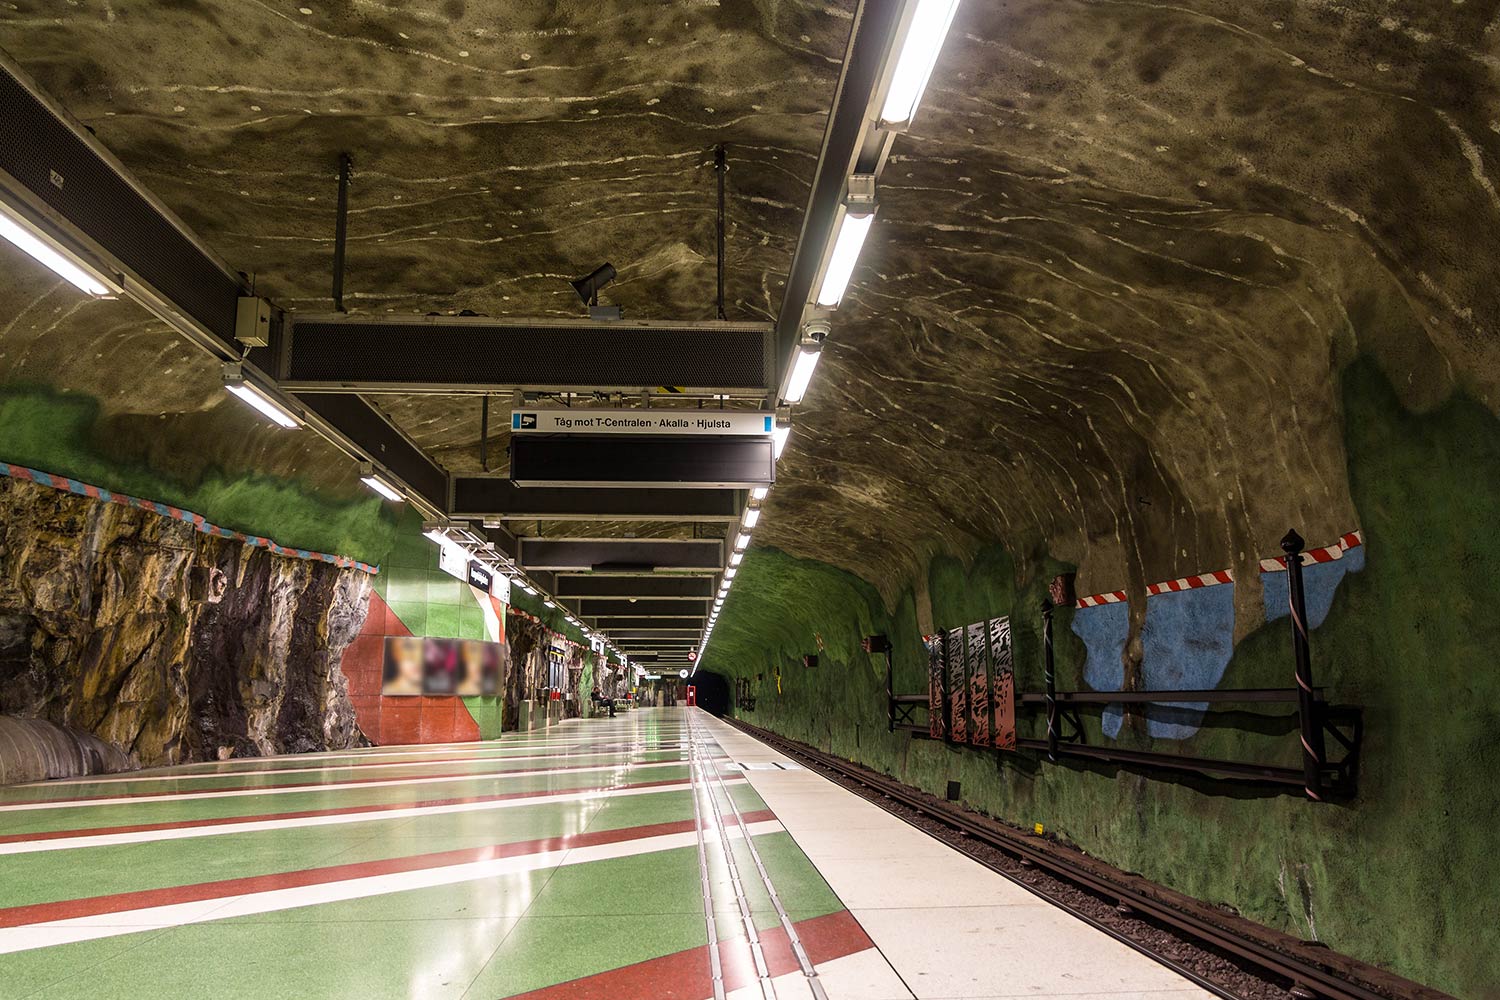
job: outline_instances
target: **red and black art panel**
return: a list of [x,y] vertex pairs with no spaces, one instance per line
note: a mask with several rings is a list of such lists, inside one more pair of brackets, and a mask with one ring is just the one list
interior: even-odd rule
[[944,646],[947,669],[947,685],[949,700],[949,739],[956,742],[967,742],[968,688],[965,666],[964,649],[964,630],[960,628],[948,631],[944,637]]
[[996,618],[987,621],[989,664],[991,673],[990,694],[990,707],[993,714],[993,745],[999,749],[1016,750],[1014,671],[1011,630],[1008,618]]
[[968,625],[965,630],[965,659],[969,690],[969,702],[972,718],[969,730],[969,744],[977,746],[992,746],[990,685],[987,660],[986,621]]
[[957,743],[1014,750],[1016,746],[1014,669],[1009,619],[1004,617],[986,620],[926,638],[929,672],[929,736]]
[[924,637],[928,658],[929,696],[929,735],[934,739],[947,739],[947,730],[946,667],[943,653],[944,637],[941,633]]

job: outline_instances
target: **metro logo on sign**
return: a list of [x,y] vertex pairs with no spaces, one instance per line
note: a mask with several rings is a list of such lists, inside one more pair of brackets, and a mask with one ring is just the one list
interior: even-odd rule
[[512,411],[512,431],[552,434],[600,434],[738,436],[768,436],[774,431],[774,415],[761,411],[716,410],[708,411],[673,408],[645,409],[593,409],[566,408],[538,411]]

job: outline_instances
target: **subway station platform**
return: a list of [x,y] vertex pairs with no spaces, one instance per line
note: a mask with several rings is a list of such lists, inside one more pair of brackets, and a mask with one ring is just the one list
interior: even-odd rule
[[1204,991],[872,805],[697,709],[645,709],[498,741],[232,761],[0,789],[0,995],[9,998],[497,998],[849,998],[1109,997],[1190,1000]]

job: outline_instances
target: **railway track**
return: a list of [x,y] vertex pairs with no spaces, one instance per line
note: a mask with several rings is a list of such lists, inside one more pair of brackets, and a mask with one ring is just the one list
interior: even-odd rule
[[[963,835],[955,848],[1035,894],[1222,997],[1241,1000],[1241,996],[1145,940],[1109,924],[1039,882],[1022,878],[993,859],[992,851],[1115,906],[1120,913],[1129,912],[1219,954],[1267,980],[1282,983],[1297,1000],[1455,1000],[1449,995],[1353,958],[1256,923],[1138,876],[1109,866],[1077,850],[1009,826],[903,784],[878,772],[752,725],[725,716],[727,722],[816,771],[835,778],[884,808],[890,801]],[[899,808],[889,810],[911,823]]]

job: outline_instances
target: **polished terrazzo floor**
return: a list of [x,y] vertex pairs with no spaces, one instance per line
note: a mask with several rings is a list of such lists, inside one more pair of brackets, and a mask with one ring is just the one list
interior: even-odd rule
[[[134,774],[0,789],[0,998],[430,998],[854,998],[1048,996],[1185,997],[1196,989],[868,804],[695,709],[644,709],[487,743],[408,747],[195,765]],[[1051,972],[1027,955],[1045,947]]]

